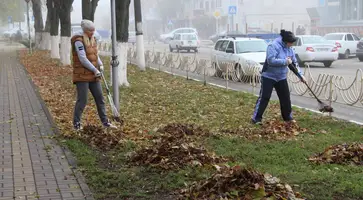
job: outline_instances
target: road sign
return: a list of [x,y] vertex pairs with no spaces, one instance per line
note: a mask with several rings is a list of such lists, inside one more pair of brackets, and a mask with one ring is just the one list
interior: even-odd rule
[[168,25],[171,25],[169,26],[173,25],[172,21],[170,19],[168,22]]
[[35,19],[33,15],[32,17],[32,21],[33,23]]
[[12,16],[8,16],[8,23],[12,23]]
[[218,11],[215,11],[213,14],[213,16],[217,19],[219,19],[221,15],[222,14]]
[[229,7],[228,11],[230,15],[235,15],[237,12],[237,7],[235,6],[229,6]]

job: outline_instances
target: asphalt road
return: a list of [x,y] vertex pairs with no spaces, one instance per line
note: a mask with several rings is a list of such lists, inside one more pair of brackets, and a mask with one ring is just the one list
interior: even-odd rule
[[[358,69],[363,69],[363,62],[361,62],[355,57],[350,57],[352,58],[340,60],[340,59],[334,62],[331,67],[327,68],[326,69],[322,63],[309,63],[311,72],[315,79],[320,74],[324,73],[327,74],[331,74],[344,77],[345,81],[349,84],[355,79]],[[211,59],[212,51],[213,47],[209,46],[201,46],[197,55],[198,58],[207,59]],[[169,52],[168,44],[158,43],[155,44],[151,43],[152,44],[145,43],[145,47],[146,49],[164,52],[165,51]],[[181,51],[181,55],[188,56],[194,56],[194,52],[188,53],[185,51]]]

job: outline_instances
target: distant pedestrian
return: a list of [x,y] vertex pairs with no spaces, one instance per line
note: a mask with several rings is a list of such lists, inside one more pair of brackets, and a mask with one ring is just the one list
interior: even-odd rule
[[280,104],[281,114],[284,121],[288,123],[295,123],[292,114],[292,109],[290,97],[290,93],[287,79],[288,67],[289,64],[295,63],[297,67],[299,72],[302,76],[302,82],[305,82],[305,79],[301,72],[296,59],[295,54],[291,47],[296,40],[296,38],[293,33],[289,31],[281,30],[280,37],[276,39],[270,44],[268,46],[266,59],[262,71],[261,88],[258,100],[257,100],[255,108],[252,119],[253,124],[261,124],[263,115],[266,108],[269,102],[274,87],[279,98]]
[[296,35],[301,35],[301,27],[300,24],[296,30]]
[[107,117],[105,105],[100,78],[104,69],[103,64],[98,54],[96,40],[94,35],[95,31],[95,27],[93,22],[88,20],[82,20],[81,24],[82,30],[74,35],[71,40],[72,45],[73,63],[73,82],[76,86],[77,90],[77,99],[74,110],[74,116],[73,123],[75,131],[81,129],[81,117],[85,107],[87,103],[88,95],[88,90],[90,90],[95,100],[97,108],[98,114],[104,127],[109,128],[118,128],[111,124]]
[[300,35],[305,35],[306,34],[305,31],[306,31],[304,25],[301,29],[301,31]]

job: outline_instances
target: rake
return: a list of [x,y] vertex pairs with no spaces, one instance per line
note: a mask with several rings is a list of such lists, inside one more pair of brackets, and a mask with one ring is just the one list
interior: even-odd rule
[[101,75],[105,85],[107,93],[107,97],[110,104],[113,117],[114,121],[122,123],[121,122],[120,115],[118,111],[118,110],[115,105],[109,88],[106,80],[103,73],[101,73]]
[[[304,83],[312,94],[313,94],[314,98],[318,101],[318,105],[319,111],[324,113],[325,112],[330,113],[334,112],[334,109],[330,106],[321,101],[316,95],[310,87],[305,81]],[[288,65],[289,69],[301,80],[302,80],[302,78],[297,69],[295,63],[291,63],[293,64]]]

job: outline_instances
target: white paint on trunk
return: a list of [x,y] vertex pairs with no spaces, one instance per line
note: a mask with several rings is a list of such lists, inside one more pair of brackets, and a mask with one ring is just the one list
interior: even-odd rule
[[137,66],[141,69],[139,70],[145,71],[145,57],[144,44],[144,40],[143,35],[137,35],[136,38],[136,42],[137,58]]
[[59,49],[59,37],[57,36],[51,36],[51,58],[55,59],[59,59],[60,58]]
[[70,37],[66,37],[62,36],[60,40],[60,56],[61,62],[64,66],[69,65],[71,65],[71,57],[70,59],[71,46]]
[[41,49],[42,36],[42,32],[35,32],[35,48],[40,49]]
[[41,49],[44,50],[51,50],[51,42],[50,33],[48,32],[43,32],[42,35],[42,39],[41,44],[42,42]]
[[127,53],[128,43],[122,42],[117,42],[117,47],[116,51],[118,56],[119,63],[118,70],[118,80],[119,86],[124,86],[128,87],[130,85],[127,79]]

